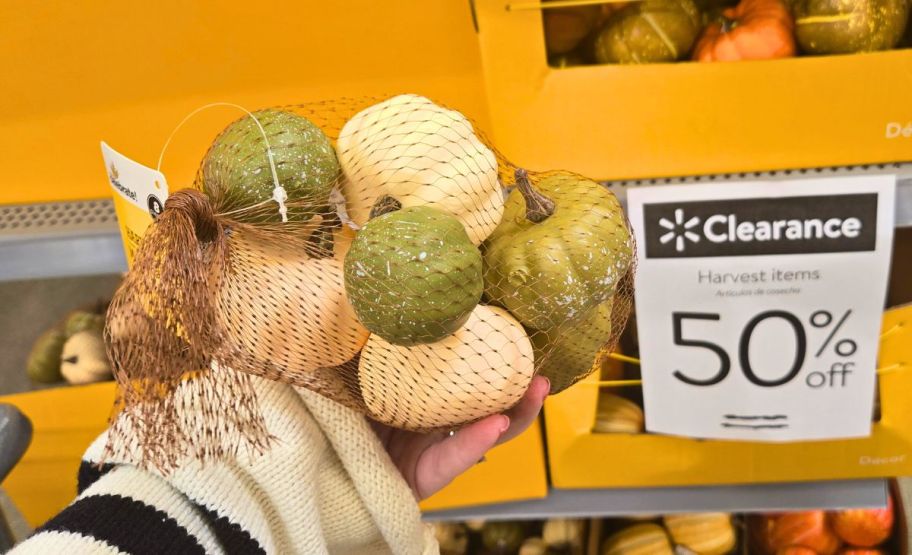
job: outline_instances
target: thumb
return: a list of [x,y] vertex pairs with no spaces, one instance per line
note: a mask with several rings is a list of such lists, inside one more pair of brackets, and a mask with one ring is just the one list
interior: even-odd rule
[[509,428],[511,419],[504,415],[492,415],[461,429],[454,435],[448,437],[428,447],[422,454],[417,463],[415,489],[420,499],[426,498],[444,487],[459,475],[475,465]]

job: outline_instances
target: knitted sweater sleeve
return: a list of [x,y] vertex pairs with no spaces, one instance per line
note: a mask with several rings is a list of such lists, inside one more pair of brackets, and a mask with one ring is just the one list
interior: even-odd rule
[[64,553],[70,555],[93,554],[141,554],[168,553],[177,555],[212,553],[265,553],[248,535],[222,521],[213,513],[194,503],[160,477],[131,466],[110,466],[100,469],[94,464],[83,462],[80,471],[80,494],[70,505],[37,530],[31,537],[14,548],[10,553],[17,555]]
[[104,457],[106,434],[100,435],[83,456],[77,499],[13,550],[14,555],[109,553],[146,554],[222,553],[239,554],[282,553],[368,555],[432,555],[440,552],[431,530],[421,522],[419,509],[411,491],[362,416],[315,393],[266,380],[255,379],[260,406],[267,426],[277,439],[268,451],[257,456],[241,452],[222,461],[183,460],[170,474],[144,469],[133,455],[112,460]]

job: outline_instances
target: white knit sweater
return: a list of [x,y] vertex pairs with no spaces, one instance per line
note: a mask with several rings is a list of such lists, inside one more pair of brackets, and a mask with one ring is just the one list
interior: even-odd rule
[[430,528],[421,523],[419,509],[413,495],[362,416],[312,392],[256,378],[255,382],[261,407],[269,430],[279,440],[267,454],[253,459],[241,455],[229,462],[201,464],[189,461],[167,476],[139,469],[127,459],[97,466],[107,436],[101,435],[86,452],[79,478],[81,492],[74,502],[11,552],[16,555],[58,553],[71,555],[87,553],[195,553],[407,554],[425,555],[439,552]]

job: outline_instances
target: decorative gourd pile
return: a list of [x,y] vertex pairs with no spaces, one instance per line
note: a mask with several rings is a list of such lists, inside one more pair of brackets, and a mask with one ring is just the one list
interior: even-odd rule
[[635,64],[664,63],[689,60],[704,62],[777,59],[798,55],[828,55],[878,51],[912,46],[906,33],[910,16],[910,3],[906,0],[637,0],[608,2],[604,4],[554,8],[544,5],[542,12],[546,46],[551,66],[560,68],[588,64]]
[[[127,414],[141,432],[148,459],[167,465],[176,448],[207,459],[221,454],[214,438],[231,436],[260,447],[264,434],[248,374],[309,388],[362,411],[380,423],[412,430],[450,429],[509,408],[519,401],[536,372],[548,377],[555,393],[588,374],[613,347],[630,310],[633,240],[618,200],[600,184],[570,173],[529,174],[501,158],[479,138],[470,122],[461,114],[414,95],[400,95],[375,104],[351,101],[265,110],[234,122],[217,138],[202,163],[195,189],[175,192],[142,243],[134,268],[112,301],[107,339]],[[191,402],[198,402],[199,419],[182,423],[177,408],[188,399],[174,392],[193,371]],[[186,428],[205,426],[202,442]]]

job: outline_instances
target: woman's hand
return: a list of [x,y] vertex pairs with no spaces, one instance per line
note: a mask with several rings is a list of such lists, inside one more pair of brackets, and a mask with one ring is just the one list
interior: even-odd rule
[[372,423],[375,431],[395,464],[419,500],[428,497],[445,486],[459,475],[478,463],[491,448],[513,438],[528,428],[537,417],[550,388],[547,378],[537,376],[532,381],[526,393],[517,405],[503,414],[489,416],[463,428],[453,435],[443,432],[424,434],[394,429],[377,423]]

